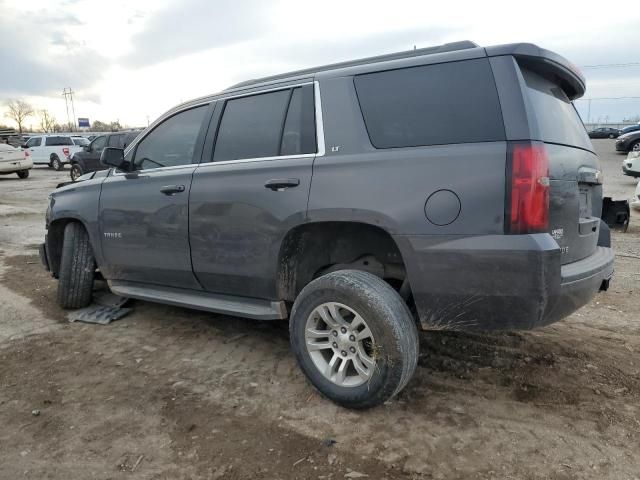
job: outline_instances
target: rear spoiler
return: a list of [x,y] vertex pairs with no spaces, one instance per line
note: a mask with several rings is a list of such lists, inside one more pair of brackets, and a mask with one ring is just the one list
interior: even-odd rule
[[517,43],[487,47],[486,46],[485,50],[488,57],[510,55],[514,56],[520,65],[531,69],[543,76],[549,79],[560,86],[570,100],[574,100],[583,96],[586,88],[586,82],[584,77],[577,67],[565,58],[553,52],[528,43]]

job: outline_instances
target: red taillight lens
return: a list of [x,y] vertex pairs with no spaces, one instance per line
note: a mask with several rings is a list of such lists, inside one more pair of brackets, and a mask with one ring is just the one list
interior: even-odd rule
[[28,150],[24,150],[24,154],[25,158],[29,157],[30,155],[29,151]]
[[548,156],[544,144],[539,142],[528,142],[510,144],[510,164],[511,170],[509,211],[507,216],[509,233],[518,234],[543,232],[548,230],[549,214],[549,165]]
[[63,147],[63,154],[68,157],[70,151],[68,147]]

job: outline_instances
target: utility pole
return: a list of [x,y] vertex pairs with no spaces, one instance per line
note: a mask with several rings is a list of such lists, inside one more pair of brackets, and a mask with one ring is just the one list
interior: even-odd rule
[[69,112],[67,94],[68,96],[68,94],[65,87],[63,90],[62,96],[63,94],[65,101],[66,112],[67,118],[67,124],[70,129],[70,127]]
[[590,124],[591,122],[590,116],[591,106],[591,98],[589,98],[588,101],[588,116],[587,114],[588,119],[587,123]]
[[[75,131],[75,111],[73,97],[73,92],[71,87],[63,88],[63,92],[62,94],[65,98],[65,106],[66,106],[68,125],[71,132]],[[69,120],[69,100],[71,104],[72,114],[73,123]]]

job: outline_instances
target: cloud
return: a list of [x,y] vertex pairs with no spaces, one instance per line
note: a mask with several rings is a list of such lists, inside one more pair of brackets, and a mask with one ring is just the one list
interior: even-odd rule
[[259,0],[219,0],[215,2],[208,0],[186,0],[176,2],[148,17],[143,30],[133,36],[131,40],[132,51],[123,58],[125,65],[141,67],[209,49],[223,47],[250,40],[268,31],[267,13],[271,3]]
[[48,95],[59,95],[63,87],[83,88],[94,84],[100,77],[101,72],[106,62],[99,54],[85,47],[82,42],[75,40],[67,34],[66,30],[71,26],[82,25],[81,21],[72,15],[43,10],[38,12],[38,22],[31,23],[25,20],[22,14],[3,4],[0,19],[0,45],[5,45],[0,51],[0,64],[3,70],[3,74],[0,79],[0,95],[4,97]]

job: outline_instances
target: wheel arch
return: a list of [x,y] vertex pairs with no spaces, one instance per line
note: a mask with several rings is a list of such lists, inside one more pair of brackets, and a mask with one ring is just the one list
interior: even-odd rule
[[292,302],[305,285],[321,274],[341,268],[359,269],[373,273],[387,280],[393,281],[395,287],[399,287],[407,279],[404,261],[399,247],[389,232],[380,226],[363,222],[349,221],[319,221],[297,225],[290,229],[281,242],[277,260],[277,294],[279,299]]
[[89,236],[91,246],[95,254],[96,250],[91,239],[90,231],[87,226],[84,220],[75,216],[68,216],[55,219],[49,223],[46,240],[47,244],[47,253],[52,274],[57,278],[59,272],[62,253],[62,247],[64,240],[64,231],[68,223],[75,222],[81,224]]

